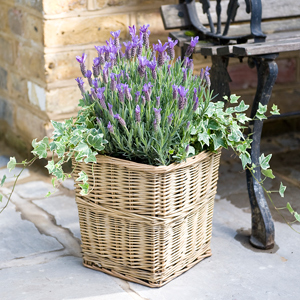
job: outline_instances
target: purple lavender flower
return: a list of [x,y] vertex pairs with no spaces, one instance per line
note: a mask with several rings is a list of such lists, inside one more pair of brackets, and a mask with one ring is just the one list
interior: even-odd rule
[[160,96],[156,97],[156,106],[158,106],[159,108],[160,104],[160,97],[158,97]]
[[139,122],[137,123],[141,122],[140,109],[140,108],[138,104],[135,109],[135,116],[136,122]]
[[82,78],[80,77],[79,77],[75,79],[78,84],[78,86],[80,90],[82,95],[84,95],[85,91],[83,84],[84,86],[84,82]]
[[144,32],[145,34],[148,29],[150,25],[148,24],[144,25],[140,27],[140,32],[144,34]]
[[142,100],[142,105],[145,105],[146,104],[146,100],[145,96],[141,96]]
[[100,73],[100,59],[101,58],[97,57],[95,59],[94,57],[93,64],[93,73],[94,77],[98,77]]
[[170,72],[171,65],[168,65],[168,69],[167,74],[170,75],[171,75],[171,70]]
[[145,46],[146,52],[149,48],[149,42],[150,30],[149,30],[145,33],[143,33],[143,43]]
[[209,75],[209,72],[211,68],[207,66],[205,69],[205,73]]
[[121,83],[120,78],[122,74],[120,73],[121,74],[116,74],[117,82],[117,84],[120,84]]
[[185,106],[186,102],[186,95],[188,91],[188,89],[186,89],[182,86],[181,85],[178,89],[179,97],[178,104],[178,108],[179,110],[183,110]]
[[96,92],[94,88],[91,88],[91,93],[94,100],[97,100],[98,98],[96,94]]
[[194,88],[193,101],[195,102],[196,101],[197,93],[197,88]]
[[164,63],[164,52],[168,46],[168,43],[165,43],[163,46],[160,40],[158,40],[158,43],[160,44],[155,44],[153,45],[153,49],[158,52],[158,66],[162,66]]
[[110,52],[109,57],[111,63],[111,67],[113,67],[115,65],[116,59],[116,54],[112,53],[111,54]]
[[189,59],[189,62],[187,64],[187,68],[193,71],[194,67],[193,59]]
[[98,88],[99,86],[97,78],[96,77],[93,81],[92,79],[92,83],[95,88]]
[[140,76],[143,77],[144,77],[146,69],[145,69],[148,63],[148,61],[146,57],[142,56],[138,56],[139,62],[138,71]]
[[107,126],[109,132],[113,134],[114,134],[114,130],[112,124],[109,122]]
[[161,113],[160,113],[162,109],[160,107],[159,109],[153,108],[155,114],[155,118],[157,122],[157,124],[159,124],[161,120]]
[[101,124],[101,120],[97,117],[96,116],[96,120],[98,124]]
[[188,144],[185,149],[186,153],[190,152],[189,151],[189,144]]
[[115,79],[115,75],[117,74],[111,73],[110,76],[111,80],[110,84],[110,88],[113,92],[114,91],[116,90],[116,86],[117,84]]
[[172,113],[167,117],[168,119],[168,125],[171,125],[173,118],[173,113]]
[[132,27],[128,26],[129,28],[129,32],[132,38],[136,36],[136,28],[134,24]]
[[155,81],[157,78],[157,73],[156,68],[157,64],[155,56],[154,56],[152,61],[149,61],[147,65],[151,70],[152,76]]
[[173,60],[175,56],[175,52],[174,47],[178,42],[178,40],[177,40],[174,42],[169,36],[168,39],[168,47],[167,51],[169,56],[170,56],[170,59]]
[[113,116],[113,112],[112,109],[113,105],[112,105],[109,103],[108,102],[109,113],[112,117]]
[[181,63],[181,56],[178,56],[178,58],[176,60],[177,63]]
[[189,128],[191,123],[192,122],[188,121],[186,127],[186,132]]
[[157,121],[155,118],[153,122],[154,131],[156,132],[158,130],[158,126]]
[[128,84],[125,84],[123,85],[124,87],[126,100],[127,98],[130,102],[132,99],[131,92],[131,88],[129,88]]
[[210,87],[211,83],[210,78],[208,73],[205,73],[205,76],[204,74],[206,82],[208,87]]
[[194,39],[192,36],[190,44],[187,49],[185,55],[187,57],[191,56],[194,51],[194,49],[199,40],[199,38],[197,35]]
[[124,119],[121,118],[119,114],[114,115],[114,118],[117,119],[121,126],[125,127],[126,129],[126,121],[125,123]]
[[198,97],[196,97],[193,108],[193,111],[196,111],[199,106],[199,101]]
[[129,42],[123,42],[124,46],[126,47],[125,52],[125,56],[127,59],[131,59],[131,54],[132,42],[128,41]]
[[106,85],[108,82],[108,70],[111,65],[111,63],[109,62],[105,62],[105,64],[103,68],[103,81]]
[[121,103],[124,103],[124,93],[123,84],[117,84],[118,93],[118,97]]
[[106,106],[104,93],[105,87],[101,88],[98,88],[97,91],[97,96],[99,100],[99,102],[102,108],[106,110],[107,110],[107,106]]
[[139,100],[140,93],[138,90],[135,94],[135,102],[138,102]]
[[136,54],[139,41],[138,36],[132,36],[132,46],[131,53],[131,57],[134,58]]
[[137,54],[138,58],[140,56],[142,56],[143,45],[143,41],[140,39],[138,43],[137,42],[138,46]]
[[151,89],[153,86],[152,87],[151,82],[147,83],[149,84],[144,84],[143,89],[142,89],[145,95],[147,101],[148,101],[152,100],[150,99],[151,93]]
[[177,99],[178,93],[178,86],[174,84],[172,85],[173,91],[173,98],[174,100]]
[[92,86],[93,84],[91,76],[92,76],[92,72],[89,70],[87,70],[86,75],[86,76],[88,80],[89,85]]
[[86,75],[86,68],[85,63],[87,56],[84,52],[80,58],[80,56],[76,56],[76,60],[80,63],[80,68],[83,76],[85,77]]
[[201,82],[204,78],[204,69],[202,68],[200,74],[200,76]]
[[119,38],[120,34],[120,30],[119,30],[115,32],[110,32],[113,37],[114,37],[114,44],[117,48],[118,47],[120,46],[120,42]]

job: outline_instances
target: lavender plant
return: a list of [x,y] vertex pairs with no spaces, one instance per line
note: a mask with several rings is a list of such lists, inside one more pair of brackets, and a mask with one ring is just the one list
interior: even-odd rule
[[[76,57],[83,76],[76,79],[82,96],[78,103],[81,108],[76,119],[71,118],[62,123],[52,121],[54,132],[51,141],[46,137],[38,143],[35,139],[32,144],[35,157],[29,162],[25,161],[20,164],[25,167],[38,158],[46,158],[49,152],[53,152],[53,158],[48,163],[46,167],[53,176],[53,185],[71,175],[64,173],[62,165],[74,156],[75,162],[96,163],[96,155],[102,154],[156,166],[180,162],[203,151],[218,151],[218,149],[231,147],[239,155],[244,169],[248,168],[254,176],[256,166],[252,164],[249,152],[252,140],[243,134],[245,123],[250,120],[244,112],[250,107],[233,94],[228,100],[232,105],[226,109],[223,101],[213,102],[209,72],[209,68],[202,69],[199,76],[193,74],[193,61],[190,57],[199,39],[198,36],[192,39],[183,59],[175,59],[174,45],[178,42],[170,39],[163,45],[160,40],[151,48],[149,44],[149,25],[143,25],[138,36],[135,26],[129,27],[131,40],[123,43],[125,51],[123,54],[119,36],[121,31],[111,32],[112,38],[103,46],[95,46],[98,55],[93,60],[92,70],[87,70],[85,53]],[[260,167],[265,178],[275,178],[269,164],[272,155],[260,156]],[[82,195],[89,193],[88,175],[81,171],[77,180],[82,182]],[[264,119],[268,107],[260,105],[255,118]],[[287,208],[299,222],[300,216],[288,203]],[[11,158],[8,167],[11,171],[17,164],[15,158]],[[281,183],[279,190],[280,196],[284,196],[285,186]],[[273,105],[271,114],[279,114],[277,106]],[[0,184],[4,185],[5,177]],[[266,191],[269,197],[270,191]],[[263,184],[264,179],[259,183]]]

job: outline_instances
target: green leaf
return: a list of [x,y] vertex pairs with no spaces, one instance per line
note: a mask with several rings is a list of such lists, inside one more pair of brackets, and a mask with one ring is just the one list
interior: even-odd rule
[[186,156],[189,157],[196,155],[195,154],[195,148],[193,146],[189,146],[188,152],[187,152]]
[[219,123],[215,120],[214,119],[210,119],[208,123],[208,128],[214,130],[216,130],[220,128],[220,127]]
[[227,148],[226,140],[224,139],[221,131],[217,131],[216,134],[212,134],[211,137],[213,139],[214,145],[214,150],[216,150],[220,148],[220,147]]
[[208,147],[209,145],[209,139],[210,137],[207,132],[202,132],[204,133],[199,133],[198,136],[198,140],[203,146],[203,143],[207,145]]
[[249,107],[249,105],[246,105],[243,100],[242,100],[239,105],[240,106],[238,106],[234,108],[235,112],[242,112],[246,111]]
[[299,222],[300,222],[300,213],[299,215],[296,211],[294,214],[295,219]]
[[52,193],[50,192],[48,192],[45,197],[49,197]]
[[250,118],[248,118],[245,113],[241,114],[236,114],[237,121],[243,124],[244,124],[252,119]]
[[276,178],[275,177],[273,174],[272,169],[263,170],[265,169],[261,170],[261,172],[263,175],[272,179]]
[[13,170],[14,169],[16,165],[16,161],[15,157],[10,157],[10,161],[7,163],[7,167],[9,171],[9,172]]
[[84,160],[85,163],[90,163],[88,162],[97,163],[96,155],[98,154],[97,152],[93,152],[89,154]]
[[88,181],[88,177],[86,173],[83,171],[81,171],[78,175],[80,176],[75,180],[78,181],[83,181],[83,183],[86,183]]
[[80,192],[81,195],[87,195],[88,194],[89,184],[87,183],[83,183],[85,184],[79,184],[79,185],[82,189]]
[[[98,133],[96,129],[92,129],[88,135],[87,137],[87,141],[91,147],[92,146],[95,150],[100,151],[102,151],[104,148],[102,141],[103,141],[103,135],[102,133]],[[129,144],[131,144],[130,142],[129,140]]]
[[47,150],[49,146],[49,141],[48,137],[44,137],[40,142],[36,142],[36,138],[35,140],[33,140],[32,144],[34,148],[31,152],[35,155],[36,155],[40,158],[46,158],[47,156]]
[[56,167],[55,168],[55,164],[53,160],[49,161],[47,165],[44,167],[48,169],[49,174],[50,174],[54,171]]
[[266,169],[270,168],[269,162],[272,156],[272,154],[269,154],[266,158],[263,153],[259,158],[260,167],[264,170],[268,170]]
[[294,214],[294,211],[289,202],[288,202],[286,206],[290,213],[293,214]]
[[6,179],[6,175],[4,175],[1,181],[0,187],[1,186],[2,187]]
[[62,135],[63,135],[63,134],[65,130],[64,125],[66,124],[59,122],[55,121],[51,121],[52,124],[54,128],[54,133],[53,131],[54,138],[56,138]]
[[230,103],[238,103],[238,99],[241,97],[236,95],[237,94],[232,94],[230,97]]
[[284,193],[286,189],[286,186],[283,185],[282,182],[280,184],[279,193],[281,197],[284,197]]
[[267,110],[267,105],[262,105],[260,102],[259,104],[259,108],[258,106],[257,112],[260,114],[264,114]]
[[278,109],[277,105],[273,104],[272,108],[270,112],[272,115],[280,115],[279,109]]
[[2,202],[3,196],[4,195],[0,194],[0,202]]
[[196,33],[192,31],[186,31],[183,33],[187,36],[194,37],[196,36]]
[[245,153],[241,153],[239,157],[240,158],[242,163],[243,168],[244,170],[247,164],[251,164],[251,158],[249,153],[247,152],[243,152]]
[[55,186],[55,178],[53,177],[51,181],[53,186],[54,188]]

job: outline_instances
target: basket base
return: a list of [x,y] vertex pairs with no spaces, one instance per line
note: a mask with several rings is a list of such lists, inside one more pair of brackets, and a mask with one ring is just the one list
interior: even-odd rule
[[177,272],[165,279],[159,282],[160,283],[151,282],[143,280],[119,273],[113,270],[97,266],[95,263],[83,260],[83,265],[88,268],[106,273],[107,274],[117,277],[124,280],[133,282],[144,285],[150,287],[161,287],[180,275],[187,271],[195,265],[204,259],[211,256],[212,254],[211,250],[209,248],[207,251],[200,256],[193,262],[181,270]]

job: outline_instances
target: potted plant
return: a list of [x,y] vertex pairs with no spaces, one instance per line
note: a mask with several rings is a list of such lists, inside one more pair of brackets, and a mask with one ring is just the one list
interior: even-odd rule
[[[85,266],[152,287],[161,286],[188,269],[204,258],[211,255],[210,246],[213,208],[218,176],[218,171],[221,148],[231,147],[239,154],[244,168],[253,169],[248,151],[251,144],[251,137],[244,137],[243,131],[249,118],[244,113],[249,107],[234,94],[227,100],[232,106],[225,108],[224,102],[213,102],[210,87],[209,68],[202,69],[199,76],[193,74],[193,61],[190,57],[199,38],[193,38],[184,58],[175,60],[174,47],[177,43],[170,39],[163,45],[160,40],[152,49],[149,45],[149,25],[143,25],[138,36],[135,26],[129,28],[132,41],[124,43],[125,53],[121,51],[119,37],[120,31],[110,33],[114,36],[108,41],[106,46],[95,46],[99,56],[94,58],[92,70],[87,70],[85,63],[86,55],[77,58],[84,78],[76,78],[82,97],[78,102],[81,109],[75,119],[71,118],[62,123],[53,121],[54,132],[51,140],[47,137],[40,141],[32,141],[34,160],[20,163],[25,167],[36,159],[47,158],[49,151],[54,154],[46,167],[53,176],[53,186],[71,175],[64,172],[62,165],[72,159],[74,168],[72,172],[76,183],[76,200],[78,207],[81,231],[83,260]],[[271,155],[261,158],[265,176],[274,177],[268,165]],[[267,108],[261,106],[256,117],[263,118]],[[7,167],[12,170],[17,162],[12,157]],[[271,113],[278,114],[277,106],[273,106]],[[285,188],[281,183],[280,192],[282,196]]]

